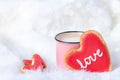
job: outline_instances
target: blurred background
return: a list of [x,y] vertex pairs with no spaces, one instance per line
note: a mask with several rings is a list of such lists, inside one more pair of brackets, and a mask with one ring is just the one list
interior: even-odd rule
[[33,31],[37,33],[49,36],[54,36],[56,33],[67,30],[82,30],[84,31],[89,29],[93,29],[97,30],[103,34],[109,36],[107,35],[115,34],[115,32],[119,32],[118,29],[119,31],[120,22],[119,24],[120,18],[120,1],[118,0],[91,0],[93,1],[85,0],[10,0],[12,1],[6,0],[0,0],[0,33],[4,35],[4,34],[8,35],[7,33],[11,34],[16,33],[16,35],[22,32],[25,33],[31,31]]

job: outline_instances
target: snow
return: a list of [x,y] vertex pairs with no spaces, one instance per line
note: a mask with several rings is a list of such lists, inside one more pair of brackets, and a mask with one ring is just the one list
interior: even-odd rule
[[[0,80],[39,80],[37,79],[44,80],[119,80],[120,78],[120,45],[120,38],[119,34],[120,30],[120,0],[10,0],[12,1],[4,0],[5,1],[0,0]],[[93,29],[99,31],[103,36],[108,46],[110,53],[113,68],[111,72],[95,73],[88,72],[82,71],[68,71],[59,69],[56,64],[56,47],[54,37],[57,33],[68,30],[74,30],[81,31],[90,30],[88,29]],[[37,72],[31,71],[25,72],[23,75],[20,71],[20,67],[23,65],[22,60],[25,59],[30,59],[34,53],[39,53],[45,61],[47,65],[47,69],[43,72]]]

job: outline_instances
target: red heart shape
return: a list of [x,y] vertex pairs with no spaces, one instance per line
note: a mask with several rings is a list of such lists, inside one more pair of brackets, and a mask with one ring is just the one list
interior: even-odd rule
[[95,72],[99,72],[110,71],[111,69],[111,62],[109,52],[104,40],[103,39],[101,35],[97,32],[93,30],[90,30],[85,32],[81,35],[80,40],[80,47],[77,49],[73,49],[67,52],[67,54],[65,56],[65,63],[67,66],[69,68],[73,70],[80,70],[82,69],[88,71]]
[[26,70],[36,70],[43,71],[46,67],[46,65],[44,61],[40,55],[36,54],[34,54],[32,58],[32,60],[26,60],[28,59],[23,60],[24,66],[21,67],[21,72],[24,72]]

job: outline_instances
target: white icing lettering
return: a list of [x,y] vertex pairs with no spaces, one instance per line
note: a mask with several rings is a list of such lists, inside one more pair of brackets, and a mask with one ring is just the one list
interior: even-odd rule
[[83,65],[83,63],[78,59],[76,59],[77,63],[79,64],[81,68],[87,68],[88,65],[91,65],[92,60],[94,63],[97,59],[97,55],[98,57],[102,57],[103,56],[103,52],[100,51],[100,49],[97,49],[96,53],[93,53],[93,57],[91,56],[87,56],[89,57],[84,58],[84,61],[85,65]]

